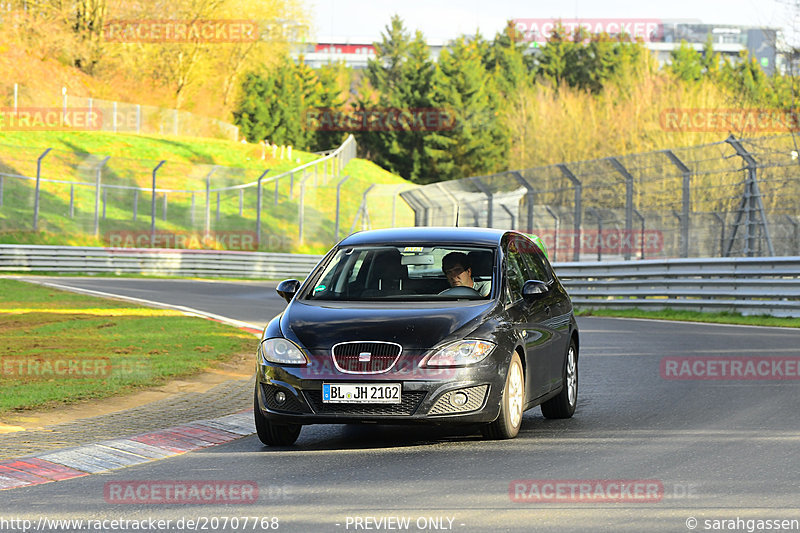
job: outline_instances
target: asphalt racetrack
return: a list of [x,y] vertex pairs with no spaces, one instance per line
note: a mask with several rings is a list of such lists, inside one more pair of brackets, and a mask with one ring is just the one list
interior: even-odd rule
[[[468,532],[511,531],[800,531],[800,375],[800,330],[598,318],[580,318],[579,407],[573,420],[545,421],[538,408],[526,412],[518,439],[487,442],[475,428],[457,428],[358,425],[305,427],[295,447],[266,449],[254,435],[215,447],[103,474],[0,492],[0,531],[20,531],[28,518],[30,530],[49,531],[253,531],[322,532],[367,531],[445,531]],[[54,283],[193,308],[261,327],[284,307],[271,282],[217,282],[98,278],[51,278]],[[109,496],[110,487],[217,481],[211,503],[162,503],[157,496],[134,503],[119,503]],[[41,519],[85,520],[67,528]],[[100,520],[105,529],[90,529],[87,520]]]

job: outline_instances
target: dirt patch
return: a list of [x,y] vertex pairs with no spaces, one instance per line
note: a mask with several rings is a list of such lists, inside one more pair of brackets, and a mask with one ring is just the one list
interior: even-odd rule
[[24,430],[40,429],[47,426],[110,413],[139,406],[183,392],[204,392],[221,383],[232,380],[242,380],[250,378],[256,372],[253,353],[239,354],[226,362],[218,363],[213,367],[194,375],[170,381],[162,385],[133,393],[109,398],[80,401],[70,404],[37,409],[14,411],[0,415],[0,433]]

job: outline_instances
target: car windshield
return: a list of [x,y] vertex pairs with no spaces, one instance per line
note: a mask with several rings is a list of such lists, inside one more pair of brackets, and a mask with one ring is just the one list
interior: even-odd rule
[[[400,300],[487,299],[491,293],[493,283],[494,249],[481,247],[408,245],[404,246],[370,246],[344,247],[338,250],[322,272],[314,279],[313,284],[306,292],[305,298],[312,300],[360,301],[369,300]],[[442,263],[448,270],[446,275]]]

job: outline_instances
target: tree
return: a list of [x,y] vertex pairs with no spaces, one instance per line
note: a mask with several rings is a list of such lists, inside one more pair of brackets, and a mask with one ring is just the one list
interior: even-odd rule
[[415,124],[421,113],[431,111],[430,87],[433,70],[429,49],[421,32],[416,32],[413,41],[404,27],[401,19],[395,14],[383,35],[381,43],[375,43],[376,58],[368,62],[367,77],[370,87],[376,91],[377,98],[373,100],[365,89],[357,105],[362,112],[371,111],[367,106],[373,106],[372,110],[385,115],[399,113],[402,119],[380,128],[382,131],[361,132],[357,137],[367,151],[374,155],[376,163],[415,182],[424,182],[429,171],[429,166],[426,160],[426,140],[429,134],[425,128]]
[[682,40],[678,48],[670,52],[671,62],[668,69],[679,78],[684,81],[699,81],[703,75],[704,65],[704,59],[699,53],[684,40]]
[[517,30],[513,21],[509,20],[503,31],[496,34],[494,41],[490,44],[485,62],[486,69],[495,76],[495,81],[499,90],[508,97],[512,96],[529,83],[531,75],[531,68],[530,61],[525,55],[528,45],[524,40],[524,35]]
[[485,70],[481,53],[482,45],[480,35],[468,41],[463,37],[459,38],[448,48],[441,52],[434,74],[431,98],[436,107],[449,110],[455,119],[453,128],[430,133],[427,154],[431,161],[432,174],[426,177],[428,182],[460,178],[497,171],[505,167],[509,148],[509,137],[499,118],[499,98],[496,86]]

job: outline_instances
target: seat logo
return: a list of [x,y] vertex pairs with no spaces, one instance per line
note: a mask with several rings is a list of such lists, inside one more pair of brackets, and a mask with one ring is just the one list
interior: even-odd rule
[[358,361],[361,362],[370,362],[371,360],[371,352],[361,352],[358,357]]

